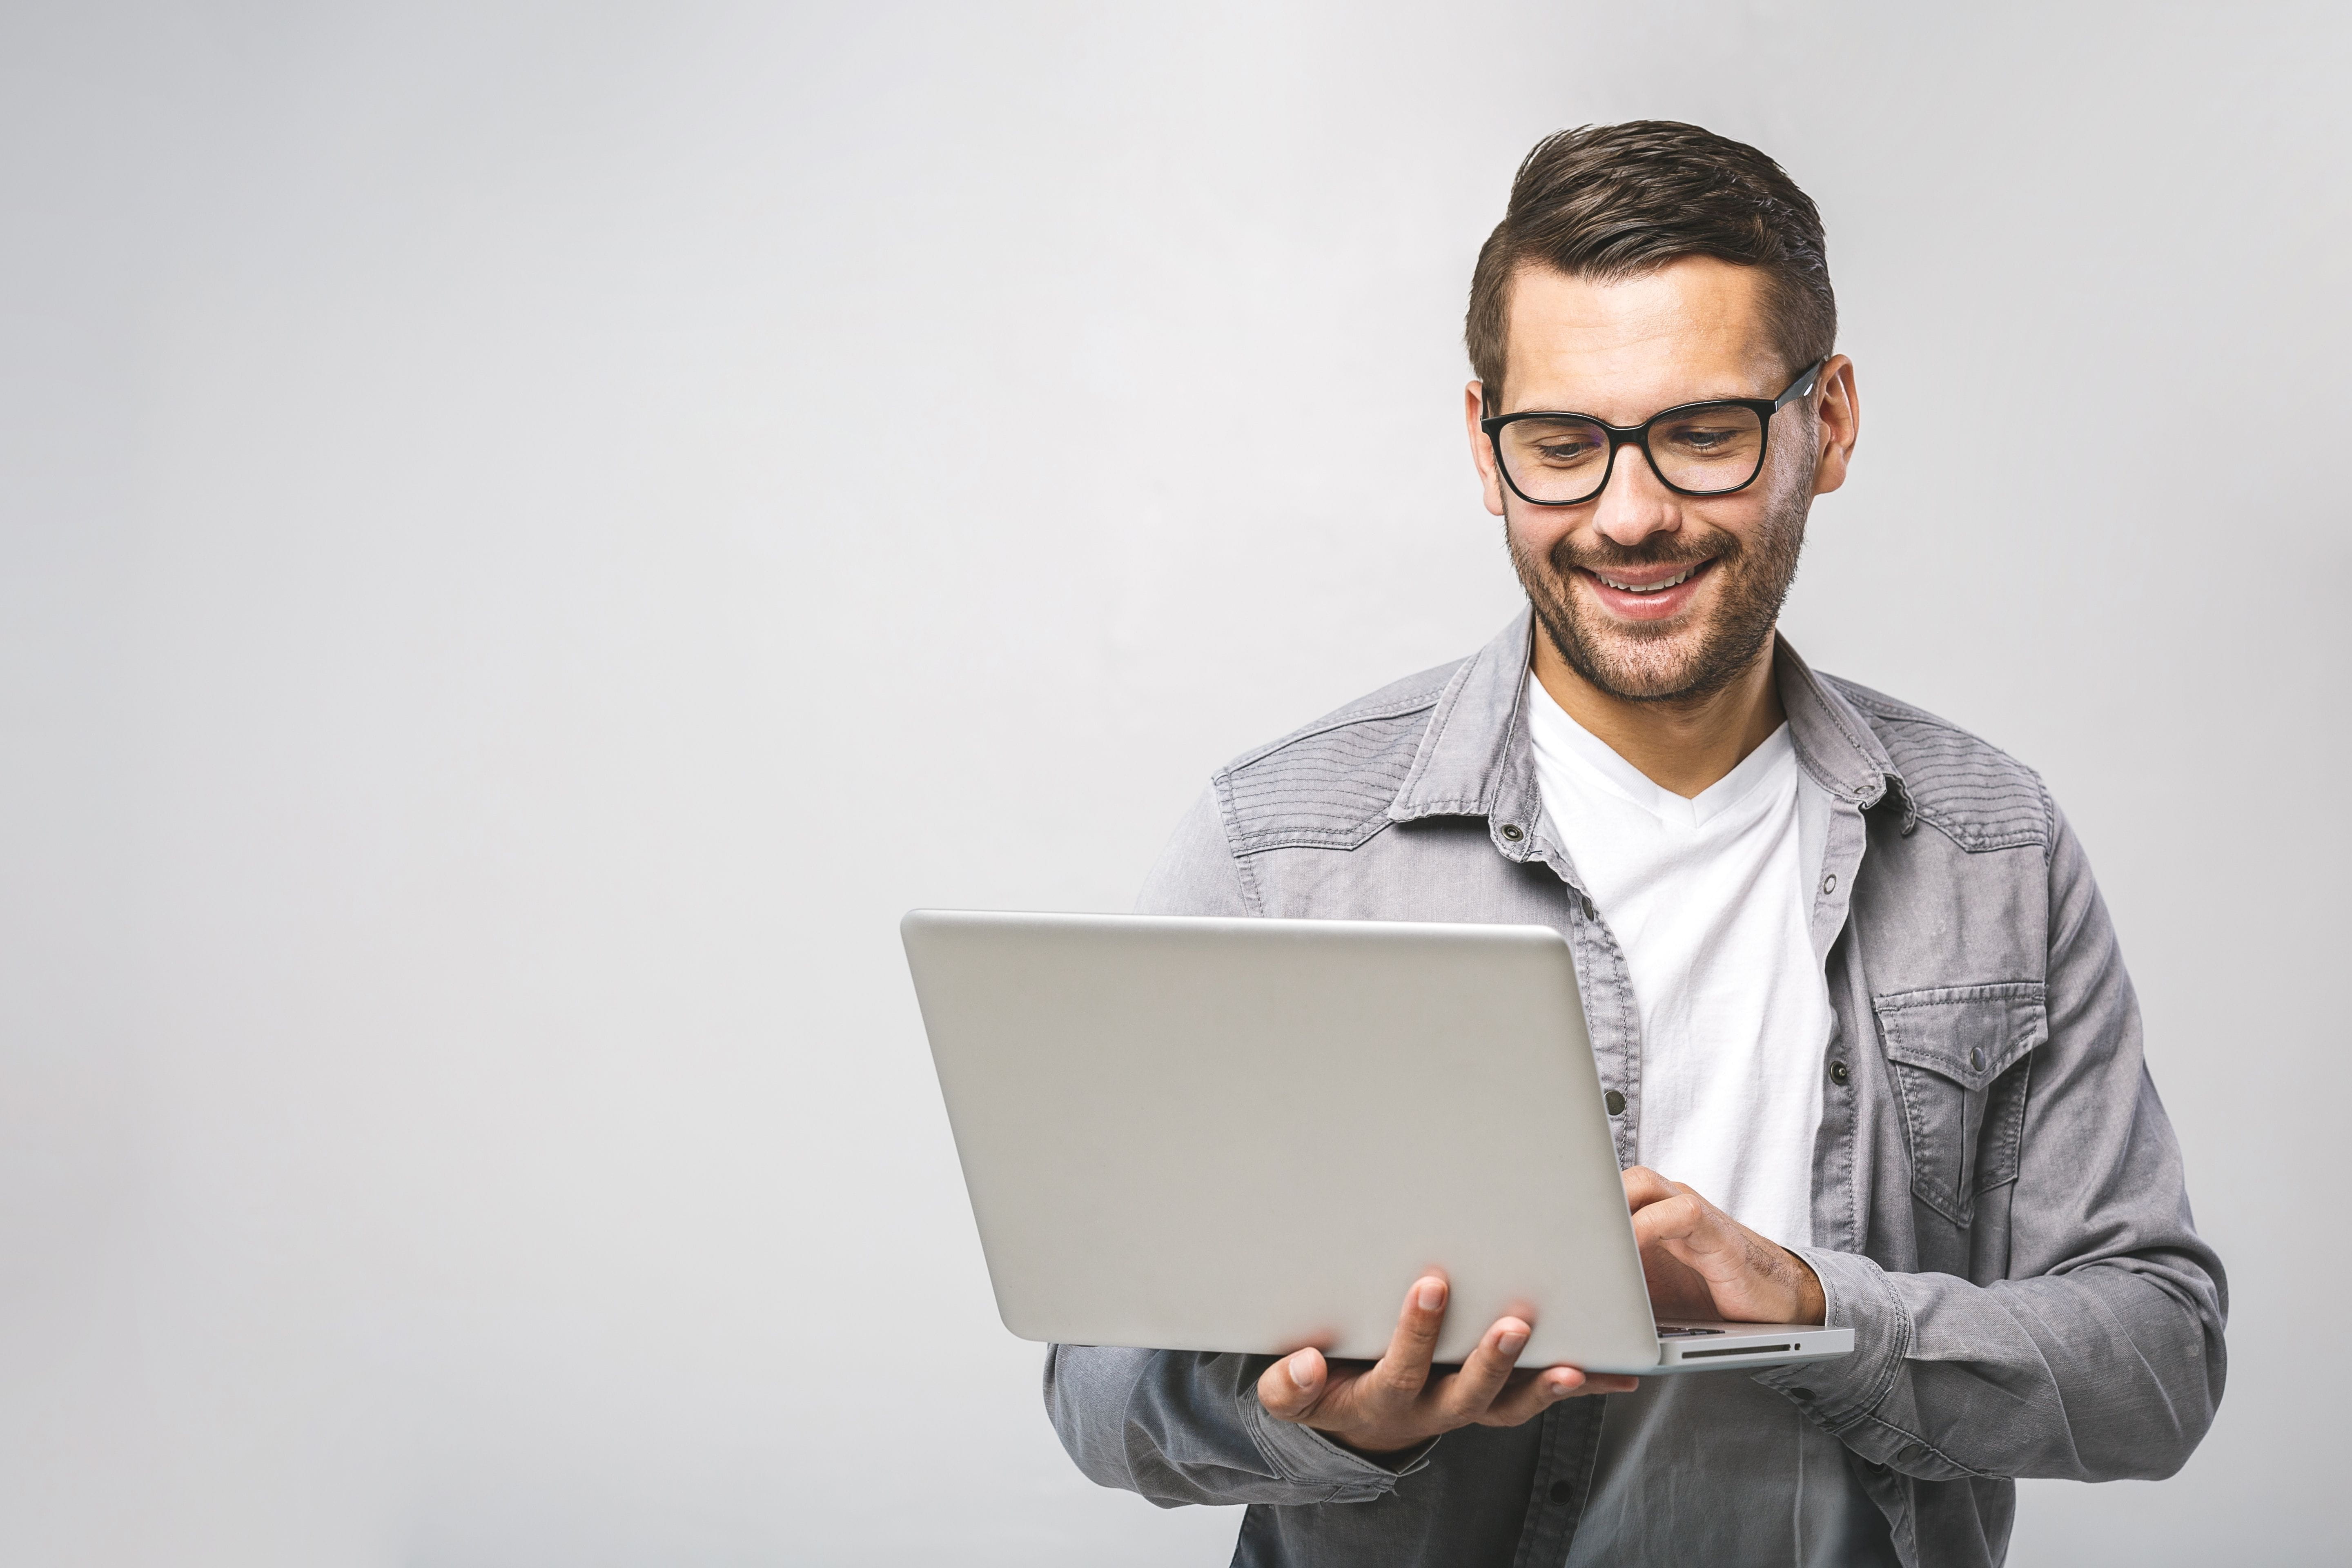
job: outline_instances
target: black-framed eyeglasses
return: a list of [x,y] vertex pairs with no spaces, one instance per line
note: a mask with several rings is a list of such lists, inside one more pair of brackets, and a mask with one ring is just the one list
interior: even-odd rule
[[1761,471],[1772,417],[1786,405],[1811,392],[1827,357],[1802,371],[1775,399],[1717,399],[1671,407],[1635,426],[1616,427],[1589,415],[1530,410],[1485,417],[1479,426],[1490,438],[1500,471],[1514,492],[1532,505],[1566,506],[1590,501],[1607,487],[1620,447],[1639,446],[1662,484],[1675,493],[1690,496],[1721,495],[1745,489]]

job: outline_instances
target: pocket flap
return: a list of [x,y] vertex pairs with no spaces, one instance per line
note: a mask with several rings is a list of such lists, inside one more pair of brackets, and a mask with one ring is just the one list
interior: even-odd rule
[[2010,1067],[2048,1037],[2044,984],[2039,982],[2011,982],[1987,984],[1925,989],[1874,996],[1872,1004],[1879,1018],[1888,1058],[1944,1076],[1971,1091],[1982,1090]]

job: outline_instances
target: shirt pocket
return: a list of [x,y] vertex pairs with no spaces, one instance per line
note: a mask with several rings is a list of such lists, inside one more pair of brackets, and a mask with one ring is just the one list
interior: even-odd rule
[[1874,996],[1873,1002],[1902,1107],[1916,1198],[1960,1226],[1971,1224],[1976,1195],[2016,1178],[2031,1052],[2048,1036],[2044,985],[2037,981],[1914,990]]

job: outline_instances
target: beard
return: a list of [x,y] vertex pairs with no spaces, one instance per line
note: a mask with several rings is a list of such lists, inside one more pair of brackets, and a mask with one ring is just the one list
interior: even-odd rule
[[[1773,495],[1751,542],[1703,524],[1698,533],[1659,534],[1631,549],[1600,537],[1588,545],[1572,535],[1561,539],[1539,560],[1525,548],[1506,520],[1506,539],[1515,568],[1544,633],[1570,668],[1594,687],[1620,700],[1655,703],[1696,702],[1723,690],[1749,668],[1768,644],[1796,574],[1811,496],[1794,489]],[[1709,607],[1676,624],[1626,624],[1608,619],[1572,590],[1573,573],[1691,565],[1712,561],[1709,574],[1718,580]]]

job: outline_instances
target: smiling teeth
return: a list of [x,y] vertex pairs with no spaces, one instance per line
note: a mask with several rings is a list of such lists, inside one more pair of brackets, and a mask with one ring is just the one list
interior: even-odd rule
[[1653,594],[1665,591],[1687,580],[1694,569],[1687,569],[1669,580],[1644,586],[1621,583],[1596,573],[1596,577],[1606,585],[1622,592],[1639,594]]

